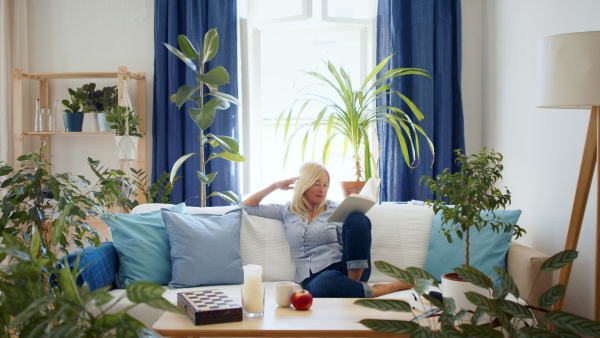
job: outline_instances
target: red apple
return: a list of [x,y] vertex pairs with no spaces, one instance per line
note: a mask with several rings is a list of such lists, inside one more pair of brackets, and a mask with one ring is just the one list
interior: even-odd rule
[[309,291],[305,290],[300,290],[296,292],[292,295],[292,299],[291,299],[293,307],[298,310],[308,310],[311,306],[313,302],[313,297],[311,293]]

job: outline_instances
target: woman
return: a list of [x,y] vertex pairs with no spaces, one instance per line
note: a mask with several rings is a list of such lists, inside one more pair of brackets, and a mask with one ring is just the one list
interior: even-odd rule
[[[329,174],[325,167],[317,163],[311,162],[301,166],[300,176],[276,182],[246,199],[239,205],[250,214],[283,221],[286,231],[286,236],[292,250],[292,254],[296,267],[295,279],[315,297],[370,298],[413,287],[400,281],[371,286],[367,284],[370,274],[371,222],[365,215],[360,213],[353,213],[342,223],[325,221],[337,206],[335,202],[326,199],[330,181]],[[277,204],[259,205],[266,196],[277,189],[284,190],[294,189],[292,201],[284,205]]]

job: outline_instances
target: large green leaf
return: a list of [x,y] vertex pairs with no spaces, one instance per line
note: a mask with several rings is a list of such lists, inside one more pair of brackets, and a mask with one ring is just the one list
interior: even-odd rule
[[435,279],[429,279],[415,278],[414,288],[415,292],[420,295],[424,295],[432,284],[434,280]]
[[478,270],[468,265],[463,265],[462,268],[454,268],[453,270],[457,272],[460,278],[477,286],[487,289],[492,288],[493,284],[491,279],[487,276]]
[[376,261],[375,266],[378,270],[387,275],[408,284],[414,284],[414,279],[411,274],[405,271],[385,262],[381,261]]
[[436,278],[435,277],[424,270],[414,267],[410,267],[405,270],[409,273],[415,278],[430,279],[434,282],[431,284],[437,287],[439,284]]
[[222,158],[230,161],[237,162],[245,162],[245,158],[240,154],[232,154],[225,151],[218,154],[214,153],[211,153],[207,159],[206,163],[207,162],[215,158]]
[[53,222],[51,240],[51,245],[56,246],[61,238],[65,224],[66,219],[70,212],[73,206],[73,202],[65,207],[56,221]]
[[518,337],[523,337],[548,338],[556,338],[557,336],[550,332],[534,327],[524,327],[517,331],[523,334]]
[[173,183],[175,179],[177,172],[180,166],[190,157],[197,154],[198,153],[192,153],[181,156],[176,162],[175,162],[171,170],[170,178],[170,182]]
[[236,204],[239,202],[239,198],[234,192],[230,191],[227,191],[223,192],[213,192],[206,198],[213,196],[218,196],[220,197],[229,203]]
[[513,327],[505,313],[494,303],[494,301],[482,295],[475,292],[466,292],[465,295],[468,300],[489,315],[495,317],[499,319],[503,326],[511,335],[514,330]]
[[145,303],[148,305],[154,308],[156,308],[162,310],[168,311],[185,315],[185,313],[177,307],[162,297],[160,298],[153,299]]
[[210,185],[214,179],[217,174],[217,172],[206,174],[204,174],[199,171],[197,171],[196,174],[198,179],[202,182],[208,185]]
[[533,318],[533,314],[529,309],[524,306],[514,302],[502,299],[497,299],[493,301],[502,311],[515,317],[524,319],[529,318]]
[[406,302],[401,300],[385,299],[362,299],[361,300],[357,300],[354,304],[383,311],[388,311],[411,312],[412,310],[410,304]]
[[538,301],[538,306],[541,308],[547,308],[551,306],[560,300],[564,296],[565,292],[565,288],[563,284],[558,284],[553,287],[541,295]]
[[575,332],[579,334],[591,336],[596,337],[600,337],[600,323],[595,321],[572,314],[559,311],[550,311],[544,316],[544,320],[553,325]]
[[215,136],[214,134],[210,133],[206,137],[211,137],[226,151],[230,153],[235,154],[239,153],[239,146],[238,142],[234,138],[226,136]]
[[181,51],[185,57],[192,59],[197,59],[199,58],[199,54],[185,35],[182,34],[178,36],[178,42],[181,49]]
[[458,326],[463,332],[466,336],[471,337],[489,338],[493,337],[502,338],[505,336],[499,331],[497,331],[492,328],[488,326],[478,326],[467,324],[462,324]]
[[211,126],[214,121],[215,115],[215,108],[190,108],[189,111],[190,116],[201,130],[204,130]]
[[204,74],[197,75],[197,80],[206,84],[215,85],[221,85],[229,83],[229,75],[225,68],[221,66],[217,66],[217,67]]
[[216,29],[211,29],[206,33],[204,37],[203,48],[203,63],[205,63],[212,59],[216,54],[218,50],[219,42],[219,37]]
[[517,298],[521,297],[520,296],[519,290],[514,282],[513,278],[503,269],[499,267],[495,266],[493,266],[494,269],[502,281],[503,283],[504,288],[514,295]]
[[161,298],[165,290],[160,286],[153,283],[142,281],[137,281],[127,285],[126,290],[128,299],[135,303],[144,303],[153,300]]
[[381,332],[401,334],[409,334],[420,327],[418,324],[408,321],[384,320],[368,319],[364,319],[359,322],[363,325],[374,331]]
[[179,107],[177,108],[181,108],[190,97],[201,88],[197,86],[183,85],[178,90],[176,94],[175,104]]
[[541,266],[540,271],[552,271],[557,270],[565,266],[575,260],[578,256],[578,252],[574,250],[566,250],[556,254],[545,261]]
[[215,96],[219,97],[224,100],[236,105],[239,105],[240,103],[238,99],[231,95],[224,93],[216,91],[213,91],[206,94],[207,95]]
[[[180,51],[176,48],[166,43],[164,43],[164,44],[169,51],[178,57],[195,72],[196,72],[196,66],[192,60],[188,58]],[[69,102],[63,99],[63,103],[64,103],[64,101]]]

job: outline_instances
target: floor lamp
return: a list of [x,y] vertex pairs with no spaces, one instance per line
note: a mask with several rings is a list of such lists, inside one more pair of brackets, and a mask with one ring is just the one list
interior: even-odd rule
[[[554,35],[539,39],[538,50],[537,81],[537,106],[544,108],[581,109],[591,109],[591,113],[577,186],[565,245],[565,249],[576,249],[597,160],[600,156],[599,121],[600,107],[600,31]],[[595,283],[594,304],[594,320],[600,321],[600,164],[598,170],[596,233]],[[558,283],[564,285],[566,292],[572,267],[572,263],[560,270],[559,274]],[[564,297],[553,306],[553,310],[561,310],[564,302]]]

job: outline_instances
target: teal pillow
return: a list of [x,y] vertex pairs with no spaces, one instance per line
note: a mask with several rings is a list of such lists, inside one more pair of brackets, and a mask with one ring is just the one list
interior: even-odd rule
[[162,214],[165,224],[171,248],[172,279],[169,283],[170,289],[199,286],[229,284],[243,284],[243,279],[242,261],[240,253],[240,238],[242,209],[236,209],[222,215],[202,214],[189,214],[163,209]]
[[[108,226],[119,260],[119,269],[116,280],[118,288],[124,288],[129,284],[135,281],[145,281],[163,285],[168,284],[171,279],[171,271],[170,248],[164,222],[160,210],[138,214],[111,214],[111,220],[106,216],[100,217]],[[172,206],[168,209],[184,212],[186,207],[185,203]]]
[[[469,233],[470,237],[470,265],[487,275],[492,277],[494,286],[500,286],[502,282],[492,266],[498,266],[506,271],[506,259],[508,250],[510,246],[513,232],[504,233],[501,229],[500,233],[493,232],[491,226],[487,226],[479,232],[474,228],[471,228]],[[466,245],[465,241],[460,239],[455,233],[451,233],[453,244],[450,244],[445,236],[440,231],[442,223],[440,213],[434,215],[432,226],[427,258],[423,269],[431,274],[441,280],[441,276],[446,273],[454,272],[453,268],[458,267],[466,263],[465,255]],[[521,210],[496,210],[494,213],[499,217],[501,222],[516,225],[521,214]],[[488,220],[492,218],[491,213],[487,214],[483,217]]]

